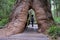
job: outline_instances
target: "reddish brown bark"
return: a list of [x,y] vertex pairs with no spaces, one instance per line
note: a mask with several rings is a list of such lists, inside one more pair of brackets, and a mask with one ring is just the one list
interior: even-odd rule
[[53,19],[51,13],[50,7],[47,0],[34,0],[33,3],[33,9],[35,10],[37,22],[38,24],[38,32],[45,32],[46,30],[46,28],[47,30],[52,22],[53,24]]
[[[9,36],[14,34],[21,33],[24,29],[27,18],[27,13],[29,8],[30,2],[29,4],[30,0],[29,1],[23,0],[22,1],[19,5],[17,8],[16,6],[16,8],[13,15],[12,14],[12,19],[11,20],[7,26],[6,28],[2,29],[0,29],[0,37]],[[11,16],[10,15],[10,17],[11,17]]]

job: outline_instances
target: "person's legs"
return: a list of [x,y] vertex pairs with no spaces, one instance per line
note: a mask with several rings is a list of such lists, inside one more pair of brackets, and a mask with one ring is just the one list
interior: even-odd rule
[[32,23],[32,28],[33,26],[33,21]]

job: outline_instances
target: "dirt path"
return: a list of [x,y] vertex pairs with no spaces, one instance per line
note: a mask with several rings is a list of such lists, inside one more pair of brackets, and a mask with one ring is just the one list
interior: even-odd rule
[[[0,40],[49,40],[49,38],[47,37],[48,36],[41,33],[37,33],[37,27],[36,26],[38,25],[33,25],[36,27],[30,27],[23,33],[15,35],[13,35],[9,37],[4,38],[0,38]],[[31,26],[31,25],[30,24],[30,26]]]
[[49,40],[49,38],[47,37],[48,36],[43,34],[39,33],[41,34],[37,33],[21,33],[23,34],[19,34],[8,37],[4,38],[1,38],[0,40]]

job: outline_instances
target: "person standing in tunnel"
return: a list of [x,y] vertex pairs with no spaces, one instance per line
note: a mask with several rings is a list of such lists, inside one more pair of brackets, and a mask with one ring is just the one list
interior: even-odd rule
[[34,22],[34,18],[32,14],[31,17],[31,22],[33,28]]

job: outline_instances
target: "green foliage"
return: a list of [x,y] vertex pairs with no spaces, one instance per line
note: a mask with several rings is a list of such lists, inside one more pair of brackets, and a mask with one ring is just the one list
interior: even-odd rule
[[53,16],[55,22],[58,23],[60,23],[60,0],[51,0],[51,5],[52,9],[51,7]]
[[57,25],[52,25],[49,29],[48,31],[49,35],[53,37],[53,38],[57,38],[55,37],[60,36],[60,27],[56,26]]
[[60,17],[55,17],[54,19],[56,23],[60,23]]
[[11,10],[15,1],[16,0],[0,0],[0,26],[4,26],[8,21]]
[[3,19],[0,21],[0,26],[3,26],[8,22],[8,18],[6,19],[7,18]]

